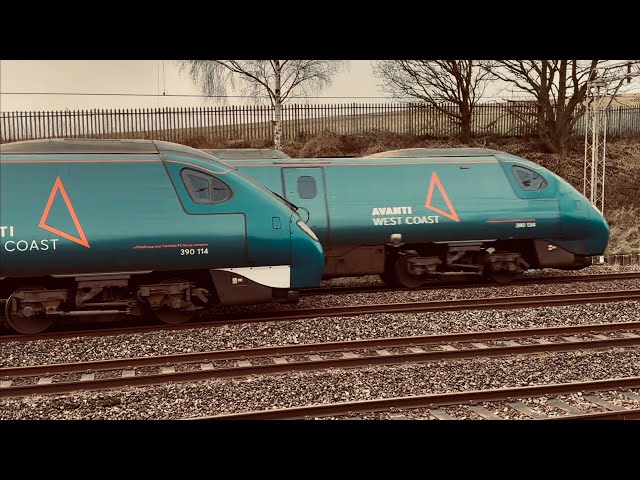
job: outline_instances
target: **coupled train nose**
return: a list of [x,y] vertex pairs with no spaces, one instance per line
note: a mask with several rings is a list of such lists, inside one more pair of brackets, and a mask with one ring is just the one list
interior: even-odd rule
[[321,283],[324,267],[324,253],[323,248],[315,234],[302,220],[292,217],[291,224],[291,284],[292,288],[309,288],[316,287]]

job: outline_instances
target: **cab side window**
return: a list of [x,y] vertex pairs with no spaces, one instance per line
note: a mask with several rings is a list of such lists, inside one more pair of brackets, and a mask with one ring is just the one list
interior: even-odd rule
[[515,178],[523,190],[532,191],[541,190],[547,187],[548,183],[541,175],[530,169],[520,166],[515,165],[511,168]]
[[300,176],[297,181],[298,195],[303,199],[313,199],[316,195],[316,183],[314,178],[310,176]]
[[223,202],[231,198],[232,192],[230,188],[216,177],[202,172],[188,169],[181,170],[181,177],[190,196],[195,203],[202,204],[211,204]]

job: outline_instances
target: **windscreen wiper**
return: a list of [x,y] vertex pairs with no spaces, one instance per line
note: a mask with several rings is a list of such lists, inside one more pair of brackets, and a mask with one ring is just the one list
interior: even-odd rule
[[300,207],[299,207],[286,199],[277,193],[269,189],[272,193],[280,198],[285,202],[294,210],[297,212],[298,211]]

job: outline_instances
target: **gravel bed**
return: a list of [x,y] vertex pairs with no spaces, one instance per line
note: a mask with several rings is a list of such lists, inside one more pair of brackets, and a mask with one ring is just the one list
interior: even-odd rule
[[145,367],[137,367],[133,369],[136,373],[136,376],[155,375],[160,374],[161,372],[161,367],[159,366],[149,366]]
[[[631,409],[640,408],[640,401],[635,401],[624,395],[624,393],[616,391],[609,391],[607,392],[598,392],[594,394],[598,396],[602,399],[609,401],[614,404],[618,406]],[[640,396],[640,389],[630,390]]]
[[[240,378],[216,379],[197,382],[91,392],[82,391],[66,395],[36,396],[0,399],[0,419],[176,419],[266,409],[283,408],[306,405],[447,392],[513,387],[636,376],[640,375],[640,348],[626,348],[594,351],[549,353],[540,355],[471,359],[390,366],[373,366],[357,369],[337,369]],[[546,413],[546,405],[536,405]]]
[[[336,359],[340,359],[344,358],[342,352],[322,352],[318,354],[321,358],[329,360]],[[305,361],[309,359],[307,358],[300,358],[299,356],[297,361]],[[360,351],[358,351],[358,354],[360,354]]]
[[12,386],[24,386],[35,385],[38,381],[40,377],[21,377],[13,379]]
[[[427,352],[436,351],[442,351],[444,350],[443,346],[446,344],[429,344],[427,345],[417,345],[418,347]],[[447,344],[445,345],[449,345],[451,344]]]
[[111,379],[119,377],[121,377],[121,370],[114,370],[112,371],[96,371],[95,374],[95,380],[107,379]]
[[550,417],[567,416],[568,412],[547,403],[550,400],[554,398],[562,399],[567,396],[562,396],[560,397],[541,397],[530,399],[525,399],[521,400],[522,403],[537,411],[537,412],[545,414]]
[[640,278],[626,280],[585,282],[548,285],[526,285],[490,286],[475,288],[451,289],[434,289],[409,291],[394,291],[371,293],[361,293],[330,295],[317,295],[306,297],[301,297],[297,304],[278,304],[274,303],[242,306],[216,306],[210,309],[212,320],[221,316],[242,313],[254,313],[280,311],[294,311],[298,309],[307,309],[348,306],[366,304],[382,304],[449,300],[478,299],[513,296],[523,296],[604,291],[640,289]]
[[521,345],[540,345],[540,342],[537,341],[532,338],[525,338],[521,339],[515,339],[514,341]]
[[238,362],[235,360],[217,360],[219,361],[205,362],[201,362],[204,363],[211,363],[215,369],[219,369],[234,368],[238,366]]
[[[594,265],[581,270],[561,270],[557,269],[529,270],[524,272],[523,276],[534,278],[538,277],[561,276],[572,276],[633,272],[640,272],[640,265],[630,265],[626,266],[616,265]],[[321,286],[332,287],[371,286],[385,285],[377,275],[367,275],[358,277],[344,277],[331,279],[322,281]]]
[[162,331],[99,337],[79,337],[75,338],[4,343],[0,351],[0,367],[76,362],[107,359],[187,353],[226,349],[252,348],[279,345],[344,341],[388,337],[426,335],[508,329],[515,329],[610,322],[636,321],[640,319],[640,301],[623,302],[531,308],[516,310],[478,310],[400,314],[378,314],[340,317],[327,317],[281,322],[267,322],[198,328],[175,331]]
[[175,366],[176,373],[177,372],[199,371],[200,372],[201,368],[200,366],[202,362],[198,363],[192,364],[180,364]]
[[274,363],[271,359],[270,357],[258,357],[254,358],[247,359],[251,364],[252,366],[269,365],[273,365]]
[[[548,404],[551,399],[560,400],[586,413],[594,413],[611,411],[606,408],[593,403],[585,398],[585,394],[580,392],[573,394],[558,396],[538,397],[514,400],[529,406],[533,411],[540,414],[545,413],[550,417],[565,416],[569,414],[565,411]],[[354,413],[350,415],[337,417],[316,417],[317,420],[337,419],[344,420],[359,418],[363,420],[391,420],[393,414],[402,415],[411,420],[437,420],[428,408],[407,409],[393,409],[389,411],[365,413]],[[508,402],[482,402],[476,404],[485,408],[490,412],[504,419],[513,420],[530,420],[530,416],[511,407]],[[595,395],[604,400],[608,400],[616,405],[619,409],[628,408],[640,408],[640,402],[634,402],[620,392],[614,391],[587,393],[586,395]],[[439,409],[459,420],[468,419],[483,419],[485,418],[469,409],[467,405],[461,406],[444,406]]]
[[440,408],[442,411],[456,419],[463,420],[482,420],[483,417],[474,412],[470,410],[465,406],[445,406]]

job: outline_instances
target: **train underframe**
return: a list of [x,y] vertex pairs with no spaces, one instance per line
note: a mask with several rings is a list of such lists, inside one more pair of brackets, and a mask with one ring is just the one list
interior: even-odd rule
[[591,265],[591,257],[576,255],[561,248],[551,242],[543,240],[498,240],[494,241],[474,241],[419,244],[394,244],[367,246],[325,247],[326,261],[324,278],[378,274],[386,284],[415,288],[437,280],[456,277],[479,277],[502,283],[508,283],[529,269],[552,268],[573,270],[584,268]]
[[129,317],[141,317],[151,314],[164,323],[173,324],[184,323],[197,317],[213,306],[276,302],[281,303],[294,303],[298,301],[298,292],[290,289],[273,288],[259,284],[236,273],[216,270],[138,273],[122,273],[87,275],[75,275],[4,279],[0,281],[0,299],[4,299],[4,320],[11,329],[21,334],[36,334],[47,330],[52,324],[74,319],[94,322],[119,320]]

